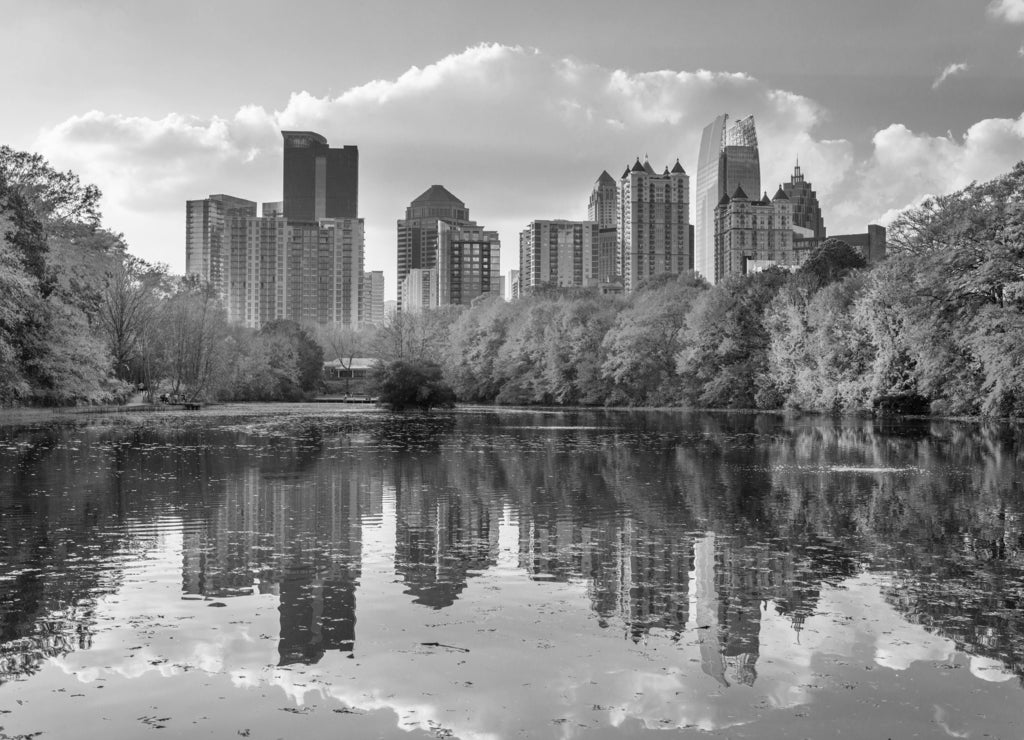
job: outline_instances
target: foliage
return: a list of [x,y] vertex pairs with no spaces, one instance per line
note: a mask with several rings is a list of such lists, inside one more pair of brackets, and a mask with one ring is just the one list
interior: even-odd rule
[[0,147],[0,182],[18,191],[37,218],[53,225],[77,223],[97,228],[101,220],[99,205],[101,192],[95,185],[83,184],[75,173],[57,171],[39,154],[17,151],[5,145]]
[[410,409],[428,410],[434,407],[449,408],[454,405],[455,397],[454,391],[443,380],[441,366],[428,361],[413,361],[397,360],[380,366],[375,373],[375,380],[379,401],[394,411],[402,411]]

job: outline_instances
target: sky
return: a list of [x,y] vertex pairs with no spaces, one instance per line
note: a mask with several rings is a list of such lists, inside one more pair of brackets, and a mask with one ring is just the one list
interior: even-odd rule
[[317,130],[334,146],[356,144],[360,152],[360,214],[366,221],[366,270],[384,270],[387,298],[395,296],[396,224],[410,201],[434,184],[442,184],[466,203],[474,220],[502,236],[502,274],[518,267],[518,233],[533,219],[583,219],[593,183],[604,169],[616,177],[639,156],[660,171],[678,158],[694,182],[701,129],[719,113],[756,116],[763,184],[771,190],[791,175],[796,158],[817,192],[829,233],[860,232],[931,196],[998,176],[1024,158],[1024,0],[773,0],[648,0],[629,4],[604,0],[478,0],[293,2],[165,0],[0,0],[0,113],[0,144],[37,152],[102,189],[105,227],[125,234],[131,253],[184,272],[185,201],[221,192],[262,202],[281,199],[281,129]]

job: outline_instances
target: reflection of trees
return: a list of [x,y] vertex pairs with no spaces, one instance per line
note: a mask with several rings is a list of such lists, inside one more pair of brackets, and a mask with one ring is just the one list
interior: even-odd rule
[[910,620],[952,639],[967,652],[998,659],[1023,676],[1024,494],[1018,482],[1024,447],[1005,427],[923,422],[878,425],[869,420],[811,420],[756,415],[586,411],[580,412],[476,413],[402,419],[388,416],[358,429],[306,420],[266,437],[242,431],[105,426],[3,431],[0,468],[0,583],[12,596],[0,602],[0,679],[33,671],[45,657],[89,646],[94,600],[119,587],[121,565],[153,544],[152,521],[168,513],[183,520],[182,592],[218,599],[273,592],[280,597],[280,663],[313,663],[332,649],[351,654],[355,650],[356,588],[362,571],[361,517],[381,513],[383,485],[396,490],[396,568],[413,602],[441,609],[461,598],[473,576],[497,563],[499,522],[507,509],[518,519],[519,563],[535,580],[583,581],[599,623],[639,642],[656,630],[676,640],[692,629],[699,640],[704,670],[724,683],[755,681],[762,607],[769,602],[798,627],[814,611],[823,584],[837,585],[865,568],[895,575],[886,598]]

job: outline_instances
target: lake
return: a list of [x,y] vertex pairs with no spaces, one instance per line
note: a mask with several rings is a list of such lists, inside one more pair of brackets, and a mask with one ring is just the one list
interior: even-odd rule
[[1024,439],[1017,427],[930,420],[888,421],[669,411],[564,411],[473,409],[401,417],[373,409],[270,405],[221,407],[194,413],[71,415],[0,425],[0,738],[338,737],[391,738],[884,737],[1024,737]]

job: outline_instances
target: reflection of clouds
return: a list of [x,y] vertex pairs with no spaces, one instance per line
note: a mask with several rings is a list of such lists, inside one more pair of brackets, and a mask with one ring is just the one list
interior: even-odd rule
[[971,655],[969,664],[970,672],[976,677],[989,682],[995,682],[999,683],[1009,681],[1016,677],[1012,672],[1006,670],[1005,666],[999,661],[981,656]]

